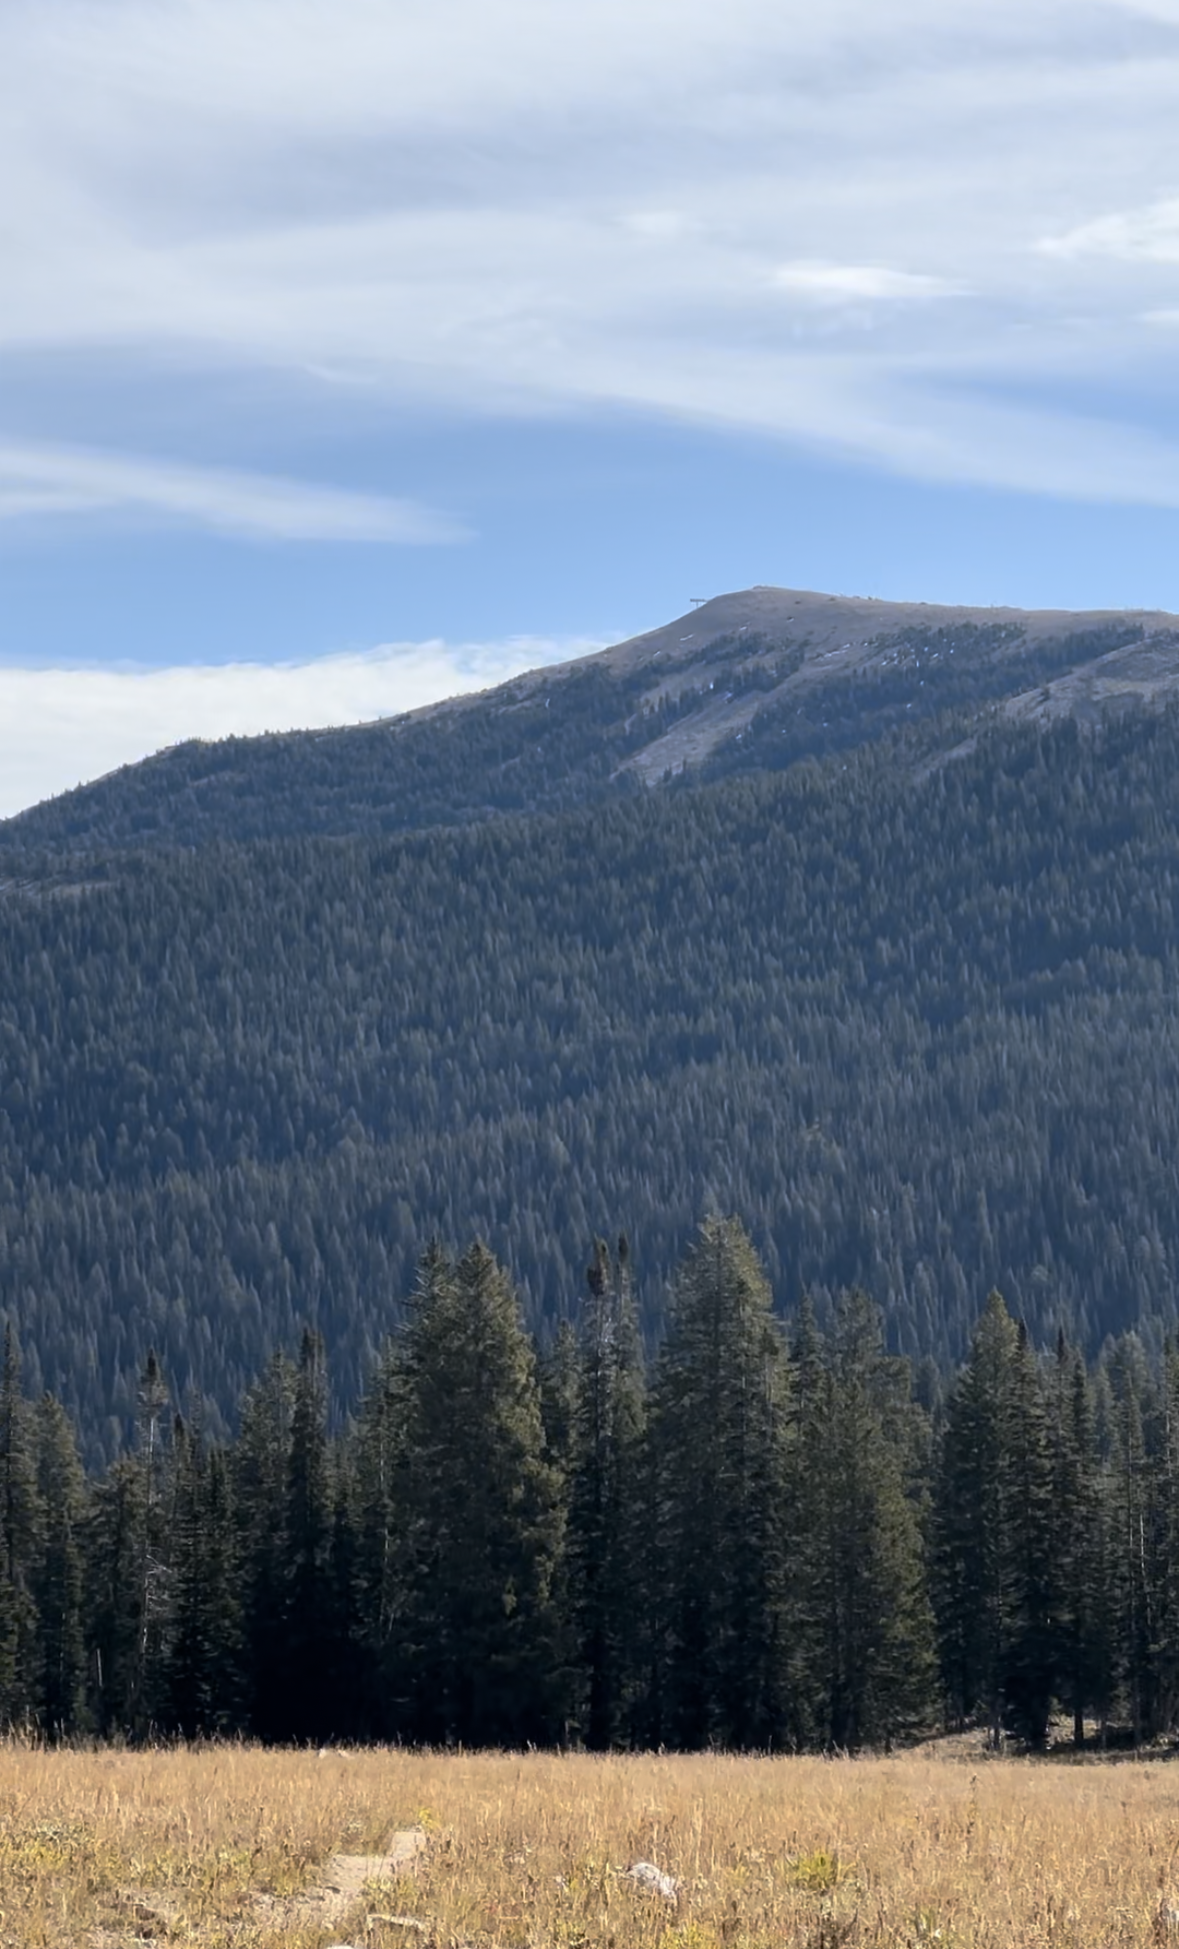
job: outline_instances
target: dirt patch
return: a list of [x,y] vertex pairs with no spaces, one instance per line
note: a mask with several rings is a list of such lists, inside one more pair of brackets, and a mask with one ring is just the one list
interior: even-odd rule
[[[318,1922],[331,1926],[342,1922],[372,1884],[391,1884],[414,1873],[427,1847],[427,1836],[421,1828],[394,1831],[383,1854],[334,1854],[329,1860],[319,1881],[295,1897],[280,1897],[259,1892],[252,1898],[253,1916],[234,1925],[219,1922],[216,1933],[255,1937],[259,1922],[277,1929]],[[126,1920],[91,1931],[88,1949],[154,1949],[171,1938],[199,1944],[202,1932],[185,1924],[180,1901],[161,1892],[140,1887],[120,1890],[117,1903]],[[417,1930],[410,1918],[390,1917],[381,1918]]]
[[428,1844],[424,1830],[412,1828],[394,1832],[383,1855],[337,1854],[331,1857],[318,1884],[296,1897],[285,1899],[259,1895],[256,1900],[260,1915],[287,1923],[320,1919],[326,1922],[337,1922],[358,1902],[369,1883],[390,1883],[413,1873]]

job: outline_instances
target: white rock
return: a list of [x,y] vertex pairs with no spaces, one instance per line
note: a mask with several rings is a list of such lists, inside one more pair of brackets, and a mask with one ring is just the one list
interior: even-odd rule
[[626,1871],[629,1878],[650,1892],[658,1895],[667,1900],[676,1900],[681,1885],[676,1879],[649,1862],[640,1861],[635,1863]]

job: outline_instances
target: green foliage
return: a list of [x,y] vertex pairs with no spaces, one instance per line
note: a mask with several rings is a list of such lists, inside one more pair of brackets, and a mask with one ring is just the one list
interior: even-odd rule
[[138,1371],[155,1345],[182,1399],[202,1394],[210,1440],[226,1436],[237,1400],[278,1343],[292,1346],[312,1313],[329,1350],[337,1405],[356,1398],[431,1236],[481,1235],[514,1276],[529,1326],[546,1336],[573,1309],[588,1241],[618,1214],[641,1247],[634,1295],[645,1337],[657,1339],[668,1276],[710,1203],[741,1210],[780,1304],[809,1288],[825,1321],[834,1291],[859,1285],[883,1308],[890,1347],[949,1367],[964,1351],[977,1295],[998,1281],[1037,1342],[1052,1340],[1063,1317],[1087,1352],[1133,1324],[1157,1358],[1176,1313],[1169,1268],[1179,1254],[1179,1185],[1167,1162],[1179,1145],[1179,718],[1129,719],[1088,738],[1074,728],[1002,730],[956,762],[914,781],[900,746],[850,762],[549,817],[380,842],[291,842],[86,863],[67,894],[58,868],[0,897],[0,1305],[18,1321],[34,1396],[47,1387],[72,1408],[90,1461],[118,1453],[134,1414]]
[[676,1745],[769,1745],[782,1741],[786,1729],[782,1629],[785,1573],[785,1440],[788,1379],[783,1336],[772,1316],[769,1289],[752,1246],[738,1220],[709,1219],[680,1269],[654,1389],[651,1448],[657,1480],[656,1530],[647,1543],[656,1571],[662,1617],[663,1737]]
[[556,1729],[553,1684],[557,1622],[552,1606],[552,1583],[561,1540],[560,1480],[546,1459],[535,1358],[519,1319],[517,1298],[505,1274],[483,1243],[476,1243],[454,1264],[435,1247],[425,1257],[404,1350],[404,1458],[399,1489],[401,1607],[395,1630],[390,1673],[402,1723],[416,1739],[511,1745],[552,1738]]

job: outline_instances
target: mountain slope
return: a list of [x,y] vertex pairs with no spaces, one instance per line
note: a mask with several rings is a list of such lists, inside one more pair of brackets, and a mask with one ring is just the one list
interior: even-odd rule
[[1131,1325],[1156,1338],[1174,1324],[1179,1207],[1179,712],[1135,713],[1090,734],[1073,724],[999,724],[956,762],[914,779],[890,740],[846,760],[675,792],[636,792],[608,805],[382,840],[289,840],[90,859],[81,885],[52,860],[0,896],[0,1311],[18,1319],[33,1388],[53,1386],[77,1409],[94,1453],[119,1446],[147,1346],[160,1349],[178,1393],[199,1389],[228,1417],[240,1386],[309,1318],[324,1331],[345,1401],[412,1287],[416,1257],[434,1234],[458,1243],[481,1231],[520,1279],[530,1323],[544,1329],[576,1306],[592,1235],[628,1229],[647,1332],[657,1334],[669,1271],[707,1209],[736,1210],[748,1222],[781,1301],[859,1281],[883,1304],[894,1345],[944,1364],[957,1355],[987,1288],[997,1283],[1040,1340],[1065,1320],[1090,1346]]
[[474,822],[492,815],[567,809],[683,778],[696,782],[736,771],[783,769],[798,760],[852,749],[902,727],[920,727],[929,754],[954,749],[997,710],[1018,717],[1095,716],[1133,700],[1156,702],[1179,693],[1179,619],[1160,613],[1080,613],[951,608],[757,588],[718,598],[655,631],[586,658],[524,676],[494,690],[358,728],[181,745],[0,824],[0,847],[87,849],[319,834],[376,834]]

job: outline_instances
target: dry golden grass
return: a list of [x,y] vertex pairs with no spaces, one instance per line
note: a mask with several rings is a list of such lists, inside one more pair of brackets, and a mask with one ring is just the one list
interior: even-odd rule
[[[332,1941],[390,1949],[467,1944],[516,1949],[736,1949],[941,1944],[943,1949],[1056,1945],[1092,1949],[1179,1939],[1179,1770],[1160,1763],[1073,1767],[1011,1762],[965,1765],[921,1757],[857,1761],[429,1755],[383,1752],[276,1754],[245,1748],[97,1754],[46,1752],[0,1747],[0,1943],[19,1949],[65,1944],[193,1943],[211,1949],[317,1949]],[[422,1824],[431,1838],[419,1870],[329,1913],[315,1909],[312,1896],[331,1855],[380,1853],[394,1830]],[[675,1904],[641,1891],[621,1872],[638,1859],[651,1860],[683,1881]]]

